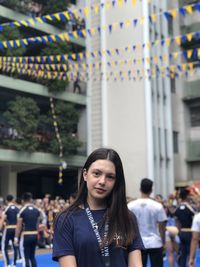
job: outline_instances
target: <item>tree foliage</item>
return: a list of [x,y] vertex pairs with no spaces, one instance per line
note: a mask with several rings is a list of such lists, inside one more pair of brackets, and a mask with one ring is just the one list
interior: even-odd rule
[[[79,119],[79,112],[76,108],[74,104],[70,103],[67,103],[60,101],[56,103],[55,108],[60,137],[61,137],[63,148],[63,153],[65,154],[76,153],[77,149],[81,144],[76,134],[77,132],[77,126]],[[59,153],[59,145],[57,139],[53,139],[50,145],[52,153]],[[53,120],[52,123],[53,125]]]
[[[41,54],[45,56],[46,55],[58,55],[70,53],[72,51],[72,47],[71,44],[63,42],[59,42],[61,43],[48,43],[46,47],[42,50]],[[50,92],[58,93],[64,91],[65,91],[66,88],[69,82],[67,81],[69,80],[63,81],[65,80],[41,80],[42,84],[46,85],[48,88]]]
[[8,108],[6,112],[4,113],[4,117],[6,118],[8,123],[11,127],[17,131],[17,137],[14,139],[10,139],[4,140],[4,144],[17,150],[34,151],[36,150],[38,145],[38,141],[33,137],[37,134],[38,122],[40,111],[36,103],[33,99],[29,98],[21,97],[18,96],[14,101],[10,101],[8,104]]
[[[4,28],[3,26],[3,30],[4,31],[0,32],[0,39],[1,43],[3,41],[15,40],[22,39],[22,37],[18,29],[19,28],[9,26],[5,26]],[[18,47],[14,49],[7,48],[9,49],[0,50],[0,55],[3,56],[21,56],[24,52],[25,54],[26,48],[22,47]]]

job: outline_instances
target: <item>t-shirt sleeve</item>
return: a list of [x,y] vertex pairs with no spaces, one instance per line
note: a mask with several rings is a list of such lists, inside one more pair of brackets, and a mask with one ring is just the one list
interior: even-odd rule
[[197,215],[195,215],[193,221],[191,230],[195,232],[200,232],[200,213]]
[[70,214],[63,213],[59,215],[55,223],[54,233],[53,238],[53,254],[52,256],[53,260],[58,261],[59,258],[63,256],[74,255],[75,255],[74,251],[73,240],[73,224],[72,219]]
[[139,230],[137,219],[135,215],[133,215],[135,214],[131,212],[132,217],[133,221],[133,222],[136,226],[136,233],[135,238],[132,243],[132,244],[128,246],[127,251],[128,253],[135,250],[141,250],[145,249],[143,243]]

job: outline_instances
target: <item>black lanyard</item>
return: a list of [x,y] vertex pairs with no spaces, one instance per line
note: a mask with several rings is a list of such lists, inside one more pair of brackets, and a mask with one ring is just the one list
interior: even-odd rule
[[96,236],[101,252],[101,254],[104,264],[105,267],[110,267],[109,247],[107,241],[106,241],[107,239],[109,227],[107,222],[105,223],[104,232],[104,239],[106,243],[105,246],[102,246],[102,239],[98,230],[98,226],[96,222],[95,222],[91,211],[88,204],[86,202],[85,206],[85,210],[88,218],[91,224],[93,230]]

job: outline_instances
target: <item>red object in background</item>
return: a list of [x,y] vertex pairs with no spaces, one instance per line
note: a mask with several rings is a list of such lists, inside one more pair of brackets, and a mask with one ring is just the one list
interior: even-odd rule
[[199,195],[200,197],[200,181],[198,182],[197,182],[187,187],[187,188],[190,192],[191,195]]

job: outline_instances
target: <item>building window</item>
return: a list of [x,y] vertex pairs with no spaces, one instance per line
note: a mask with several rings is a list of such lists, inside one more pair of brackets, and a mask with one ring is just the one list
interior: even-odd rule
[[177,154],[179,150],[178,143],[178,132],[174,131],[173,132],[173,150],[174,154]]
[[176,93],[175,79],[170,78],[170,81],[171,93]]
[[190,110],[191,126],[194,127],[200,127],[200,106],[195,106],[197,107],[191,107]]

